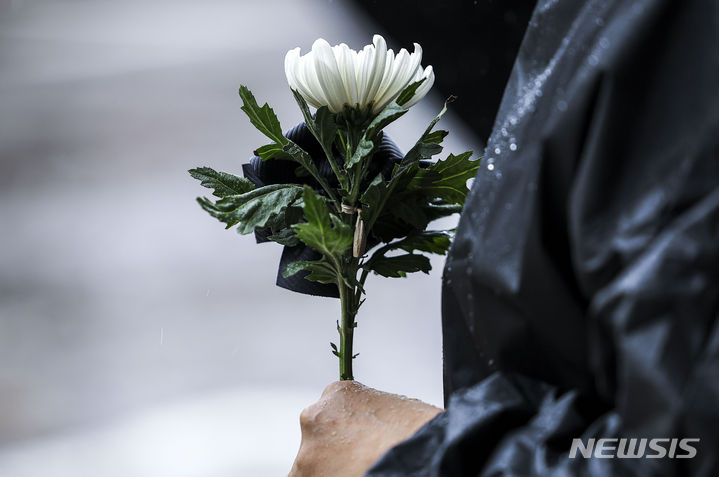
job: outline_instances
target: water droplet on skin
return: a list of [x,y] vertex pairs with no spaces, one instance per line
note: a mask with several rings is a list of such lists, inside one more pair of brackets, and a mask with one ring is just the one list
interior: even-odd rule
[[608,48],[610,44],[610,43],[609,39],[605,37],[602,37],[599,42],[599,45],[603,48]]
[[543,95],[542,90],[537,90],[536,92],[536,96],[539,97],[541,97]]
[[501,153],[501,149],[498,147],[497,147],[494,149],[494,153],[498,155]]
[[512,151],[516,151],[517,149],[517,145],[515,143],[511,143],[509,146],[509,149]]
[[447,266],[446,269],[447,272],[451,272],[452,271],[452,267],[451,266]]
[[491,171],[494,170],[494,164],[491,163],[487,165],[487,169]]
[[493,365],[495,361],[494,359],[490,359],[488,362],[489,366],[492,366]]
[[566,101],[562,100],[558,101],[556,106],[559,111],[566,111],[568,106]]
[[508,135],[508,131],[507,131],[506,127],[502,127],[501,130],[501,134],[506,137]]
[[605,22],[604,22],[603,18],[599,17],[598,16],[595,20],[595,24],[599,26],[603,26]]
[[502,174],[499,170],[495,172],[495,176],[497,179],[501,179],[502,178]]
[[599,58],[596,55],[592,54],[588,59],[588,63],[592,66],[596,66],[599,62]]
[[495,159],[493,157],[489,157],[487,160],[488,163],[490,164],[494,163]]

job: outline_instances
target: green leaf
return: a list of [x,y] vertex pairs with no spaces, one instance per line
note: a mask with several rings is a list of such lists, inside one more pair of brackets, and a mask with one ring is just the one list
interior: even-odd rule
[[329,110],[327,106],[323,106],[317,109],[313,123],[315,136],[326,151],[331,152],[338,128],[334,115]]
[[313,176],[315,175],[319,176],[319,172],[311,156],[302,148],[292,141],[288,140],[282,150],[293,160],[298,163],[310,172]]
[[372,228],[379,217],[385,213],[384,209],[387,204],[391,204],[390,208],[397,206],[393,198],[396,194],[395,191],[404,191],[407,186],[419,169],[418,165],[414,164],[402,167],[398,165],[395,166],[392,173],[392,178],[387,185],[382,176],[377,176],[370,184],[360,199],[362,203],[366,205],[362,211],[362,217],[366,224],[368,229]]
[[446,160],[440,160],[425,169],[420,169],[407,186],[407,191],[420,191],[431,199],[438,198],[452,204],[463,204],[469,191],[466,184],[468,180],[475,177],[480,162],[471,160],[472,151],[468,151],[457,156],[450,154]]
[[337,273],[333,266],[323,259],[322,260],[312,261],[297,261],[289,264],[283,272],[283,277],[287,278],[296,274],[302,271],[309,271],[310,273],[304,278],[308,280],[326,284],[337,284]]
[[289,205],[279,213],[270,219],[263,230],[268,233],[268,239],[290,246],[297,245],[299,241],[290,226],[303,221],[303,215],[302,206],[303,202],[300,197]]
[[374,150],[379,144],[381,140],[380,132],[389,124],[403,115],[408,111],[395,102],[392,102],[380,111],[370,123],[359,142],[359,144],[353,154],[349,159],[346,165],[348,168],[360,162],[371,155]]
[[467,194],[466,179],[474,176],[479,162],[469,160],[471,152],[456,156],[450,156],[447,161],[439,161],[428,168],[420,168],[418,163],[395,167],[384,202],[373,222],[367,222],[374,217],[363,217],[370,226],[372,235],[385,242],[404,236],[415,230],[424,230],[431,221],[460,212]]
[[403,115],[406,114],[407,110],[403,108],[395,102],[391,102],[378,113],[370,123],[367,128],[366,135],[369,138],[374,136],[382,130],[388,125]]
[[239,94],[243,102],[242,110],[246,113],[252,123],[258,130],[278,144],[285,144],[287,140],[284,136],[278,119],[270,106],[266,103],[261,107],[259,107],[252,92],[244,85],[239,88]]
[[325,149],[330,150],[336,136],[338,128],[335,117],[329,110],[327,106],[323,106],[317,109],[314,119],[304,98],[298,91],[291,89],[295,99],[300,108],[307,126],[318,141]]
[[325,190],[331,190],[329,184],[323,178],[319,172],[311,156],[303,149],[291,140],[287,140],[287,142],[283,148],[283,151],[287,154],[289,158],[300,164],[303,167],[322,185]]
[[427,204],[423,207],[423,211],[426,216],[430,222],[441,218],[450,216],[454,214],[458,214],[462,212],[463,205],[442,203],[431,203]]
[[275,158],[291,159],[301,164],[320,184],[334,200],[334,194],[326,180],[320,175],[311,157],[296,144],[284,136],[279,121],[274,112],[266,103],[260,108],[251,92],[246,86],[241,86],[239,92],[243,102],[242,110],[248,115],[252,124],[260,131],[276,143],[257,148],[255,153],[264,160]]
[[273,143],[261,147],[254,151],[254,154],[262,159],[263,161],[271,159],[292,159],[284,150],[282,144]]
[[422,79],[407,86],[400,94],[395,101],[398,105],[402,106],[411,100],[419,86],[428,78],[422,78]]
[[414,197],[415,200],[408,198],[397,202],[396,206],[391,208],[389,212],[396,217],[404,220],[419,229],[424,229],[432,221],[461,212],[462,206],[455,204],[438,203],[427,202],[426,197]]
[[335,215],[330,214],[326,204],[314,191],[311,187],[305,186],[303,197],[304,201],[304,214],[307,222],[296,224],[293,227],[299,239],[308,246],[328,257],[336,258],[343,254],[352,246],[353,240],[352,228]]
[[291,88],[294,97],[303,115],[306,125],[314,121],[313,119],[307,103],[303,96],[296,90]]
[[268,236],[267,235],[267,239],[286,246],[292,247],[298,245],[300,242],[295,233],[293,229],[288,227],[289,228],[284,228]]
[[303,212],[304,202],[301,196],[287,208],[284,213],[284,221],[283,226],[289,227],[304,220],[303,216]]
[[448,132],[443,130],[432,132],[432,130],[437,123],[444,115],[447,111],[447,104],[455,100],[455,96],[450,96],[445,102],[442,109],[438,114],[431,122],[420,138],[412,148],[406,154],[401,163],[403,165],[412,164],[422,160],[426,160],[442,151],[440,144]]
[[239,224],[237,229],[240,234],[249,234],[256,229],[264,229],[271,220],[281,213],[298,198],[302,191],[301,186],[284,184],[278,184],[257,188],[242,194],[227,196],[214,202],[206,198],[197,198],[203,209],[227,225],[226,229]]
[[252,182],[245,178],[222,172],[218,172],[208,167],[199,167],[188,171],[192,177],[201,181],[201,185],[210,189],[214,189],[213,194],[217,197],[224,197],[229,195],[242,194],[252,190],[256,187]]
[[363,136],[360,140],[355,150],[352,155],[348,159],[346,163],[346,167],[349,168],[359,163],[365,159],[371,156],[376,147],[375,142],[372,141]]
[[452,235],[446,231],[421,231],[410,235],[403,239],[393,243],[391,249],[401,249],[407,252],[421,251],[435,254],[444,255],[450,247],[451,243]]
[[418,230],[423,230],[434,220],[461,212],[462,205],[427,202],[426,198],[420,195],[403,196],[402,200],[394,200],[391,206],[388,206],[375,222],[371,234],[383,242],[390,242],[395,239],[404,237]]
[[435,143],[433,144],[438,144],[442,143],[443,139],[449,134],[447,130],[437,130],[431,132],[423,137],[422,142],[426,144]]
[[416,155],[416,159],[411,160],[413,161],[428,160],[442,152],[443,148],[442,146],[436,143],[432,143],[418,142],[408,153],[410,157]]
[[404,254],[399,256],[387,257],[382,255],[376,258],[372,258],[364,268],[370,270],[379,275],[386,277],[406,277],[406,274],[421,271],[428,274],[431,269],[431,265],[429,260],[426,256],[417,254]]
[[385,203],[388,192],[387,185],[381,173],[374,178],[360,198],[362,205],[361,215],[366,224],[372,224],[381,211],[381,210]]
[[338,127],[335,115],[329,111],[328,106],[323,106],[317,109],[314,117],[313,117],[303,96],[295,90],[291,89],[295,99],[300,108],[304,118],[305,124],[321,146],[342,188],[346,190],[348,187],[348,180],[345,171],[339,168],[335,159],[333,152],[333,144],[337,135]]
[[401,219],[415,228],[422,230],[428,225],[429,221],[427,216],[424,212],[424,206],[427,204],[428,198],[422,194],[413,194],[409,195],[405,194],[404,196],[394,202],[389,210],[390,214],[395,217]]

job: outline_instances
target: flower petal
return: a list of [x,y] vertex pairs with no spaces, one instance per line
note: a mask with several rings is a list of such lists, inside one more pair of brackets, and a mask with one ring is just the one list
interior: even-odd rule
[[316,107],[321,103],[318,99],[305,84],[304,76],[301,67],[302,64],[305,60],[305,58],[300,56],[300,49],[299,47],[287,52],[285,59],[285,71],[290,88],[296,90],[304,97],[307,102]]
[[410,56],[406,50],[402,49],[395,60],[396,66],[392,73],[392,82],[388,84],[386,88],[382,93],[378,101],[385,104],[395,100],[398,95],[408,86],[412,83],[422,78],[422,69],[420,64],[422,57],[422,50],[421,45],[414,43],[415,50]]
[[340,112],[344,104],[344,86],[343,86],[334,52],[328,42],[323,39],[317,39],[312,46],[312,51],[314,58],[314,70],[319,84],[327,100],[329,109],[334,113]]
[[285,72],[288,83],[292,89],[297,89],[297,83],[294,72],[296,63],[299,59],[300,55],[300,48],[298,47],[288,51],[285,57]]
[[405,106],[407,108],[419,101],[431,87],[434,81],[434,75],[431,67],[421,70],[422,51],[421,46],[415,43],[415,50],[411,55],[403,48],[396,56],[392,50],[388,50],[384,38],[380,35],[374,35],[372,45],[368,45],[358,52],[350,48],[344,43],[332,47],[322,38],[315,41],[310,52],[301,57],[299,47],[288,51],[285,57],[285,72],[289,86],[300,93],[308,103],[318,108],[325,105],[334,113],[341,112],[345,105],[363,109],[371,104],[374,112],[383,108],[392,101],[410,84],[423,78],[428,79],[419,87],[414,96]]
[[318,108],[327,103],[326,99],[318,83],[314,72],[312,52],[309,52],[298,61],[295,67],[295,75],[300,91],[309,103]]
[[408,109],[414,105],[422,99],[432,87],[434,83],[435,78],[431,64],[430,66],[427,66],[421,76],[411,81],[414,82],[419,80],[423,78],[426,78],[424,82],[418,87],[413,96],[408,102],[404,104],[403,108]]
[[401,92],[406,83],[407,71],[409,67],[411,59],[409,54],[406,49],[402,49],[394,59],[391,71],[386,75],[382,86],[376,96],[376,100],[374,110],[378,111],[391,101]]
[[374,64],[374,57],[376,53],[375,47],[371,45],[367,45],[358,55],[357,61],[358,65],[357,73],[358,81],[358,90],[360,97],[360,103],[362,106],[366,105],[370,86],[370,82],[373,64]]
[[345,103],[353,107],[358,103],[357,84],[355,70],[355,57],[358,53],[349,48],[346,44],[343,43],[333,48],[337,62],[345,93]]
[[372,63],[366,88],[366,95],[364,103],[366,105],[375,100],[377,92],[384,78],[385,72],[391,64],[394,54],[390,49],[391,57],[388,58],[388,53],[386,43],[384,39],[381,35],[374,35],[373,39],[374,47],[374,54],[372,59]]

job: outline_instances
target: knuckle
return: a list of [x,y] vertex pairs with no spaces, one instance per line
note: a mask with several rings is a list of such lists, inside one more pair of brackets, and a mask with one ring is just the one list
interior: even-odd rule
[[311,424],[312,420],[313,420],[311,408],[313,406],[310,406],[303,409],[300,414],[300,424],[302,428],[306,427]]
[[321,410],[320,406],[316,403],[315,403],[303,409],[300,414],[300,424],[303,429],[309,429],[317,423]]
[[321,397],[324,398],[330,395],[332,395],[342,390],[345,386],[345,381],[337,381],[329,384],[324,389]]

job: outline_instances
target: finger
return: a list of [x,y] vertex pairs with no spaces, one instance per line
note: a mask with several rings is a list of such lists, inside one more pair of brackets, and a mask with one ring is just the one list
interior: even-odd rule
[[303,409],[300,414],[300,423],[301,429],[303,434],[308,434],[316,427],[319,417],[323,410],[323,405],[319,402],[310,405]]
[[325,398],[330,395],[332,395],[336,393],[347,385],[345,384],[351,381],[336,381],[331,383],[325,387],[322,393],[321,398]]

